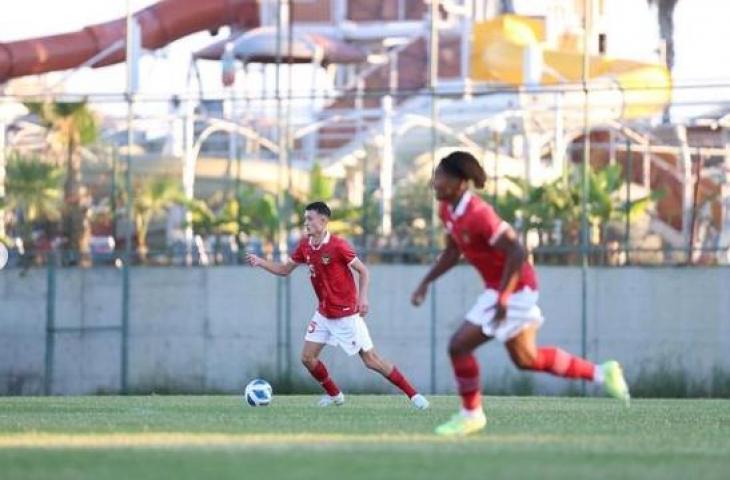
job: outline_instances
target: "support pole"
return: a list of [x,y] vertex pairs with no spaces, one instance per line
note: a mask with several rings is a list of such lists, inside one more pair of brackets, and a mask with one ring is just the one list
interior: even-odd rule
[[56,288],[56,265],[55,254],[52,250],[48,255],[47,262],[47,281],[46,304],[46,334],[45,357],[44,390],[44,395],[51,395],[53,390],[53,379],[55,351],[55,310]]
[[[435,171],[437,159],[436,158],[438,142],[436,126],[438,118],[438,101],[437,97],[438,75],[439,30],[438,25],[440,0],[432,0],[430,14],[430,37],[429,60],[429,87],[431,98],[431,143],[432,175]],[[431,315],[430,326],[430,392],[436,393],[436,361],[437,321],[436,317],[437,309],[437,285],[434,281],[430,298]],[[436,245],[437,201],[433,196],[430,227],[430,242],[431,252],[435,257]]]
[[0,239],[5,238],[5,210],[3,206],[5,199],[6,162],[6,133],[7,123],[0,117]]
[[131,0],[127,0],[126,37],[126,62],[127,84],[126,92],[127,110],[127,144],[125,182],[127,201],[126,212],[127,227],[125,231],[125,250],[122,274],[122,308],[120,386],[122,394],[127,394],[129,390],[128,380],[130,308],[130,270],[132,258],[133,199],[132,186],[132,156],[134,116],[134,103],[138,85],[137,78],[137,65],[141,44],[141,31],[139,25],[132,15]]
[[382,98],[381,103],[383,114],[383,141],[380,174],[381,206],[381,234],[386,237],[392,234],[392,216],[393,182],[394,156],[393,147],[393,99],[389,94]]
[[[587,358],[588,285],[589,251],[588,201],[589,191],[590,153],[590,116],[589,97],[590,61],[589,57],[590,51],[590,42],[592,26],[592,0],[584,0],[584,45],[582,75],[582,81],[584,93],[583,124],[584,139],[583,144],[583,154],[581,178],[581,354],[582,358]],[[586,394],[586,384],[582,381],[582,394]]]

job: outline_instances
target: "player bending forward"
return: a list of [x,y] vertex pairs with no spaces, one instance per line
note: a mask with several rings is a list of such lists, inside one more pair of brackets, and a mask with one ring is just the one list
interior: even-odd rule
[[544,372],[562,377],[586,380],[602,384],[609,395],[628,403],[630,396],[620,365],[614,360],[597,365],[553,346],[537,347],[536,338],[538,328],[544,321],[538,304],[538,285],[534,269],[526,260],[526,253],[515,232],[506,222],[502,221],[489,204],[469,192],[468,183],[471,179],[477,188],[483,188],[487,175],[474,157],[467,152],[455,152],[442,159],[434,174],[433,185],[439,204],[439,215],[448,233],[444,251],[413,293],[411,300],[414,305],[420,305],[425,298],[429,284],[457,264],[461,254],[478,270],[487,286],[450,340],[449,352],[463,408],[449,421],[435,428],[437,434],[452,436],[466,435],[484,429],[486,421],[481,402],[479,365],[472,352],[480,345],[494,338],[504,342],[514,364],[520,369]]
[[[319,406],[342,405],[346,398],[330,377],[319,355],[326,344],[339,346],[349,355],[359,354],[366,367],[381,374],[406,394],[416,409],[426,410],[429,406],[428,400],[416,391],[409,382],[393,364],[376,353],[367,327],[362,317],[368,313],[368,289],[369,275],[367,269],[347,241],[328,232],[327,226],[331,211],[324,202],[313,202],[305,208],[304,225],[306,234],[287,263],[275,263],[251,254],[246,255],[250,266],[260,267],[276,275],[287,276],[299,265],[306,264],[309,269],[311,281],[318,300],[318,308],[308,326],[301,358],[303,364],[327,393],[319,402]],[[355,285],[352,269],[359,275],[359,292]]]

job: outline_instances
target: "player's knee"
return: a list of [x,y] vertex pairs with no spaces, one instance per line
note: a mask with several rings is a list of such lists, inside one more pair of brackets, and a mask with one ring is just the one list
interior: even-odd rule
[[302,364],[308,369],[311,370],[315,368],[318,362],[318,358],[316,356],[309,354],[302,354],[301,359]]
[[532,355],[528,354],[518,355],[512,358],[513,362],[518,369],[523,370],[533,370],[535,365],[536,358]]
[[371,360],[369,361],[365,361],[365,366],[369,369],[374,371],[378,371],[381,370],[380,365],[380,363],[376,361]]
[[471,352],[464,346],[461,343],[456,337],[452,337],[449,343],[448,348],[448,352],[451,357],[456,357],[465,355]]
[[380,359],[377,355],[372,352],[365,352],[362,356],[363,362],[368,369],[377,371],[381,369],[381,363]]

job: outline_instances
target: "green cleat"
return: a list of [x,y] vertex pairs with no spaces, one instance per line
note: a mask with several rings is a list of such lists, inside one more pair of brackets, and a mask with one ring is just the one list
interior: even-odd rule
[[455,437],[460,437],[475,433],[485,428],[487,422],[485,416],[482,411],[481,415],[475,416],[467,416],[460,413],[455,415],[447,422],[437,427],[435,430],[436,435]]
[[629,389],[623,375],[622,369],[620,365],[617,361],[612,360],[601,364],[600,368],[602,369],[604,376],[604,387],[607,394],[615,398],[624,402],[627,407],[630,405],[630,396]]

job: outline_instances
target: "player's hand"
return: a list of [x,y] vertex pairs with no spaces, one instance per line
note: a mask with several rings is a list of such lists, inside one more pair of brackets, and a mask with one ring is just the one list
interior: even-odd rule
[[428,285],[421,283],[413,293],[411,297],[411,301],[412,305],[417,306],[421,305],[425,299],[428,289]]
[[494,320],[496,323],[500,323],[506,319],[507,309],[506,305],[499,303],[498,303],[496,307],[496,314],[495,312]]
[[246,260],[249,265],[253,267],[257,267],[261,265],[262,261],[262,259],[256,255],[251,253],[247,253],[246,256]]
[[358,300],[358,311],[360,315],[364,317],[369,311],[369,303],[367,299],[368,298],[362,298]]

